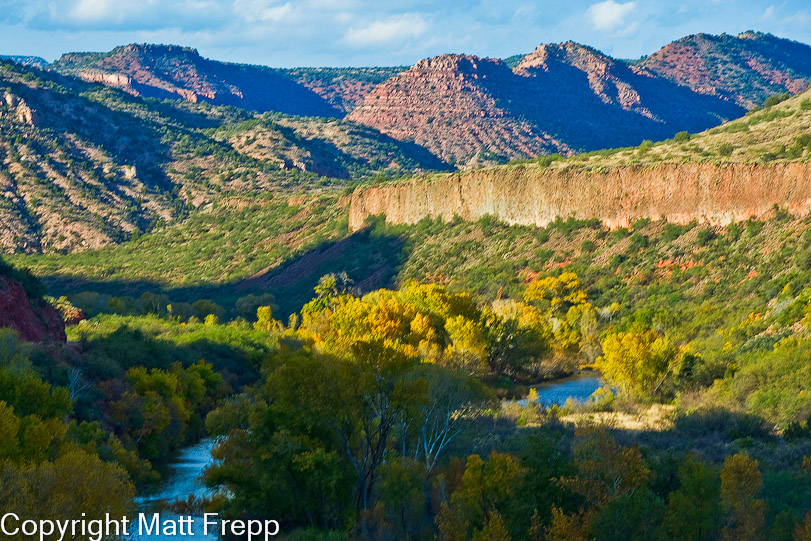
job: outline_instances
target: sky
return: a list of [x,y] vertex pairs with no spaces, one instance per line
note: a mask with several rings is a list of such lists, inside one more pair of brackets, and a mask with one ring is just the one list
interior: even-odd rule
[[617,58],[639,58],[680,37],[700,32],[736,34],[746,30],[757,30],[811,44],[811,4],[806,0],[763,1],[753,0],[567,0],[481,0],[468,2],[455,0],[0,0],[0,54],[40,56],[50,61],[69,51],[104,51],[129,43],[163,43],[196,47],[202,55],[211,59],[284,67],[309,66],[379,66],[410,65],[426,57],[447,53],[462,53],[501,58],[531,51],[540,44],[571,40],[591,46]]

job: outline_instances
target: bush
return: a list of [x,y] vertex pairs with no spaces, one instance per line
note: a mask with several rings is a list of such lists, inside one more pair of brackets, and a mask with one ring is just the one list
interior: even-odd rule
[[691,136],[689,132],[685,131],[681,131],[677,133],[676,133],[673,138],[674,142],[680,143],[681,142],[686,142],[690,140]]
[[780,94],[769,96],[763,103],[763,108],[766,109],[783,102],[790,98],[790,94],[786,92]]
[[735,151],[736,147],[728,143],[723,143],[718,146],[717,152],[720,156],[727,157],[731,155]]
[[716,238],[716,234],[713,230],[709,228],[705,228],[698,232],[696,239],[697,245],[702,247],[707,246],[710,242]]

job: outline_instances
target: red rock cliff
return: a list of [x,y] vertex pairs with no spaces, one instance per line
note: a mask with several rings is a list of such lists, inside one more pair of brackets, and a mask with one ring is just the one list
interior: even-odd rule
[[360,228],[368,216],[384,214],[388,223],[412,224],[427,216],[451,220],[455,214],[466,220],[475,220],[488,214],[511,224],[544,226],[558,217],[598,218],[610,228],[626,227],[638,218],[664,219],[678,223],[696,221],[720,224],[765,215],[778,205],[795,214],[807,213],[811,208],[811,166],[799,162],[767,166],[747,165],[665,164],[654,167],[620,167],[601,172],[544,168],[535,165],[485,169],[463,173],[439,175],[376,187],[357,189],[352,197],[349,222],[353,230]]
[[21,285],[13,279],[0,275],[0,327],[9,327],[15,329],[23,340],[39,342],[44,341],[65,341],[66,337],[63,322],[55,309],[49,305],[30,299]]

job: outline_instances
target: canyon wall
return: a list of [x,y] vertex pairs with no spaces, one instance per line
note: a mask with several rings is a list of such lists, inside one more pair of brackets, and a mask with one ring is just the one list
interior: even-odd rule
[[721,225],[769,214],[776,204],[793,214],[807,214],[811,208],[811,165],[802,163],[786,163],[771,165],[662,164],[655,167],[636,166],[611,168],[602,173],[582,170],[545,168],[533,164],[430,176],[387,185],[357,189],[352,196],[349,223],[353,230],[360,229],[368,216],[384,214],[389,224],[413,224],[425,217],[440,217],[449,222],[455,215],[472,221],[488,214],[510,224],[544,226],[558,217],[597,218],[610,228],[626,227],[639,218],[664,219],[677,223],[687,223],[693,220]]

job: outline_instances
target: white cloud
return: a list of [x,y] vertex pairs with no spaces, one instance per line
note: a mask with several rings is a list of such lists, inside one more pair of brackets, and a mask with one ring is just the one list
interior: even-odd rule
[[264,22],[278,23],[289,19],[295,12],[292,2],[288,2],[280,4],[274,1],[258,0],[236,0],[233,5],[233,12],[249,23]]
[[[591,5],[588,9],[586,14],[594,28],[600,31],[611,32],[619,30],[622,27],[626,27],[626,20],[636,9],[636,2],[632,1],[625,3],[618,3],[612,0],[608,0]],[[627,32],[628,28],[624,28],[623,33]]]
[[260,17],[264,21],[279,22],[284,20],[293,13],[293,7],[289,2],[281,5],[269,7],[262,11]]
[[345,35],[342,41],[351,45],[360,46],[381,45],[395,43],[400,43],[410,38],[418,38],[428,30],[428,24],[420,14],[407,13],[375,21],[365,25],[349,29]]

